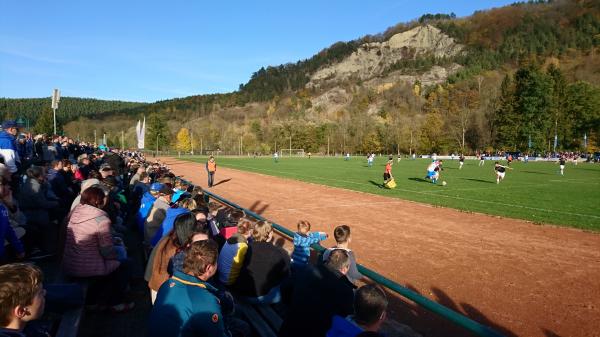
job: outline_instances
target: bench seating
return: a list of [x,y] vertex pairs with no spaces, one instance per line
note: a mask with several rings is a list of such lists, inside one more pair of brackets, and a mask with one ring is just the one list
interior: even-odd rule
[[247,303],[236,303],[236,309],[239,310],[260,337],[277,337],[277,334],[282,323],[282,319],[269,305],[263,304],[252,305]]

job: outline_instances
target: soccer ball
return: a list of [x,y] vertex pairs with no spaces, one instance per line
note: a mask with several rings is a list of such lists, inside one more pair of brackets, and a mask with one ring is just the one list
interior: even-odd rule
[[447,184],[446,181],[443,181],[442,184],[444,186],[448,185]]

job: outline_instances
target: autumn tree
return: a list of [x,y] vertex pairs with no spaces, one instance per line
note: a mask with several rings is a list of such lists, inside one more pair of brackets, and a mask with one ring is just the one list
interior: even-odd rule
[[181,128],[177,134],[176,138],[176,142],[175,146],[178,152],[190,153],[191,151],[191,141],[189,129],[185,128]]

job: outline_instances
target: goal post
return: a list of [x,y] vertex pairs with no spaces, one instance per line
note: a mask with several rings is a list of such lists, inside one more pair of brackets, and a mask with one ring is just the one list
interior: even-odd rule
[[284,156],[291,157],[304,157],[305,155],[304,149],[280,149],[281,156],[284,157]]

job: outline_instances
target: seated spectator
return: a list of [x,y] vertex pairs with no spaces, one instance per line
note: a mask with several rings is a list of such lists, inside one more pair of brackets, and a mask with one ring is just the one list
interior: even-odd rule
[[297,271],[308,264],[310,256],[310,246],[328,238],[327,234],[323,232],[310,232],[311,224],[305,220],[300,220],[297,225],[298,232],[294,233],[293,239],[294,249],[291,257],[292,259],[292,268]]
[[377,285],[373,284],[363,286],[356,291],[354,299],[354,314],[345,318],[340,316],[334,316],[331,329],[327,333],[327,337],[355,337],[362,332],[370,332],[377,333],[386,318],[386,311],[388,303],[385,292]]
[[166,237],[173,227],[174,221],[180,214],[189,213],[196,208],[196,204],[194,200],[189,198],[178,202],[176,206],[167,209],[165,218],[160,226],[156,232],[150,243],[153,248],[165,235]]
[[346,276],[352,283],[356,283],[356,281],[361,279],[364,276],[358,271],[356,263],[356,259],[353,251],[348,248],[351,241],[351,236],[350,227],[346,225],[339,225],[334,230],[334,237],[336,241],[336,245],[335,246],[324,251],[323,256],[323,261],[327,260],[332,250],[338,249],[342,249],[348,252],[350,259],[350,268]]
[[9,185],[4,177],[0,177],[0,244],[1,242],[0,251],[0,264],[1,264],[10,260],[6,253],[6,246],[5,242],[9,243],[14,252],[15,258],[22,259],[25,257],[25,251],[23,245],[19,239],[24,235],[25,231],[22,227],[17,227],[17,234],[14,227],[12,227],[9,218],[9,210],[6,208],[12,206],[12,194]]
[[154,203],[150,212],[144,224],[144,243],[150,244],[151,240],[164,220],[166,216],[166,212],[170,207],[171,198],[173,194],[172,187],[168,184],[163,184],[158,193],[158,197]]
[[43,315],[45,304],[45,291],[42,285],[43,279],[43,274],[39,268],[30,264],[9,264],[0,267],[0,336],[27,336],[22,332],[28,322],[37,319]]
[[215,294],[219,291],[206,281],[216,273],[217,267],[218,245],[212,240],[194,242],[188,249],[184,262],[183,272],[175,271],[173,276],[160,287],[155,304],[150,315],[149,337],[158,336],[162,337],[177,336],[212,336],[217,337],[232,336],[244,336],[249,332],[247,327],[230,331],[224,316],[223,301]]
[[331,252],[326,263],[315,266],[308,265],[300,271],[295,280],[282,290],[285,299],[290,298],[291,302],[279,332],[278,337],[287,337],[324,336],[330,327],[335,315],[345,317],[353,313],[353,291],[355,287],[346,277],[349,267],[349,256],[345,250],[338,249]]
[[148,261],[146,275],[149,275],[148,282],[148,287],[150,288],[152,301],[154,304],[157,292],[163,282],[169,278],[168,267],[171,258],[178,252],[184,249],[187,245],[191,243],[192,238],[196,224],[195,216],[188,212],[177,216],[174,220],[174,227],[169,231],[168,235],[159,241],[157,246],[154,248]]
[[125,301],[125,296],[131,274],[131,264],[128,259],[119,259],[120,249],[115,247],[110,231],[111,222],[106,212],[102,210],[108,199],[103,190],[97,186],[92,186],[82,192],[80,204],[73,210],[68,224],[63,257],[63,267],[66,274],[70,276],[88,279],[91,283],[87,297],[89,304],[102,307],[109,305],[114,312],[120,312],[132,309],[135,303]]
[[149,192],[143,194],[140,203],[140,207],[136,215],[136,222],[140,231],[140,233],[144,233],[144,224],[147,217],[151,210],[153,205],[157,198],[159,194],[159,190],[162,188],[162,184],[158,183],[153,183],[150,187]]
[[240,274],[236,282],[233,286],[234,291],[241,296],[247,301],[253,303],[263,303],[267,304],[279,302],[281,298],[280,287],[281,283],[290,276],[290,258],[287,252],[282,248],[272,244],[273,232],[271,224],[266,221],[260,221],[254,227],[252,233],[252,240],[249,245]]
[[227,286],[231,286],[236,282],[243,264],[248,247],[248,239],[251,234],[252,224],[248,219],[243,219],[238,222],[237,232],[226,241],[220,252],[218,262],[219,267],[218,272],[218,278],[221,283]]

